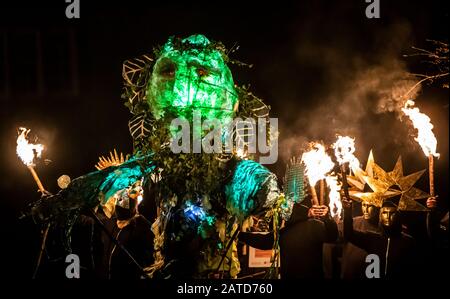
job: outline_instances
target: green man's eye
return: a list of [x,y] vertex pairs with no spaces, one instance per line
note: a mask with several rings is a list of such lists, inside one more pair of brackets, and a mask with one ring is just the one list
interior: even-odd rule
[[209,73],[209,71],[207,69],[202,67],[198,67],[197,69],[197,73],[200,77],[204,77],[208,75]]
[[158,69],[159,76],[160,75],[167,78],[172,78],[175,76],[176,68],[177,68],[175,63],[169,60],[168,60],[161,62],[161,63]]

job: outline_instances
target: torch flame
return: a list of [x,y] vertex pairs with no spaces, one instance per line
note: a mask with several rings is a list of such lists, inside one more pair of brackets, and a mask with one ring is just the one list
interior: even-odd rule
[[414,108],[415,102],[411,100],[407,100],[402,110],[411,120],[413,123],[414,128],[418,129],[418,135],[415,139],[421,147],[425,155],[428,156],[432,155],[436,157],[441,156],[436,151],[437,145],[437,141],[435,136],[432,131],[433,127],[430,121],[430,118],[425,114],[420,112],[419,108],[415,107]]
[[334,165],[330,157],[326,154],[325,149],[323,145],[318,143],[312,143],[311,145],[312,149],[310,151],[303,153],[302,157],[302,161],[305,165],[305,174],[307,175],[310,185],[314,187],[318,180],[325,179],[327,173],[333,169]]
[[335,155],[339,164],[343,164],[348,162],[352,170],[359,169],[360,164],[358,159],[354,156],[355,148],[355,139],[348,136],[341,136],[337,135],[337,141],[332,145],[335,150]]
[[330,175],[326,177],[326,182],[330,189],[329,196],[329,207],[331,216],[334,217],[337,215],[340,220],[342,208],[342,204],[340,198],[340,192],[341,187],[338,183],[337,177]]
[[27,166],[33,166],[35,157],[40,157],[44,147],[42,144],[33,144],[28,142],[27,136],[31,129],[27,129],[20,126],[19,131],[19,135],[17,139],[17,146],[16,151],[18,155],[23,162]]

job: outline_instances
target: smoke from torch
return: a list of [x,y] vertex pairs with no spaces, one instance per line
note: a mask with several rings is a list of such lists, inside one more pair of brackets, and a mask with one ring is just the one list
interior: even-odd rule
[[[312,143],[310,151],[303,153],[302,157],[302,161],[305,165],[305,173],[308,179],[311,189],[313,204],[318,206],[319,202],[315,188],[316,183],[320,180],[326,179],[326,174],[332,170],[334,166],[334,164],[329,156],[325,153],[325,148],[322,144],[318,143]],[[319,203],[321,204],[324,202],[322,197]],[[323,190],[320,195],[323,197]]]
[[420,112],[419,108],[413,106],[416,104],[413,100],[407,100],[402,110],[411,120],[418,133],[417,137],[415,139],[421,147],[424,153],[428,158],[429,162],[429,173],[430,193],[431,197],[435,195],[434,186],[434,162],[433,157],[438,157],[441,155],[436,152],[437,144],[437,140],[433,132],[432,133],[433,126],[429,117],[425,114]]
[[20,127],[18,130],[19,135],[17,139],[17,146],[16,151],[18,155],[23,162],[27,167],[32,175],[40,191],[44,194],[45,190],[34,168],[35,164],[34,165],[34,160],[36,157],[40,158],[44,147],[42,144],[33,144],[28,142],[27,137],[31,129],[25,129],[27,128]]

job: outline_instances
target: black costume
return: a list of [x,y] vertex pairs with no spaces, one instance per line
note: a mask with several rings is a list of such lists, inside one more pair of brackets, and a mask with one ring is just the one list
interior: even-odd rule
[[[109,232],[119,243],[123,245],[138,263],[143,268],[150,265],[153,261],[153,235],[150,224],[142,215],[137,215],[130,219],[130,223],[121,229],[117,226],[117,222],[115,218],[110,219],[104,224]],[[120,248],[112,242],[108,235],[103,234],[102,238],[105,245],[104,247],[103,264],[105,265],[107,278],[112,279],[138,279],[142,276],[142,272]]]
[[[323,243],[328,242],[333,242],[337,239],[338,233],[337,226],[333,219],[328,216],[322,220],[316,219],[307,219],[308,208],[298,204],[293,207],[293,212],[285,227],[280,230],[280,238],[279,242],[280,248],[281,278],[286,279],[317,278],[323,278],[322,249]],[[272,249],[274,241],[274,236],[273,232],[266,234],[257,234],[242,232],[238,235],[239,240],[250,246],[263,250]]]
[[[362,279],[367,278],[365,274],[365,270],[368,265],[365,260],[369,253],[365,250],[357,246],[350,242],[347,242],[343,248],[341,264],[341,279]],[[369,232],[377,234],[381,233],[380,229],[377,223],[374,223],[366,219],[362,215],[357,217],[353,218],[353,230],[356,231],[366,233],[364,232]]]
[[[381,233],[369,232],[371,231],[363,232],[354,230],[353,226],[352,209],[348,207],[344,209],[344,238],[348,241],[368,252],[370,254],[377,254],[380,260],[380,276],[386,278],[401,278],[413,277],[420,269],[420,265],[417,254],[415,241],[412,237],[401,232],[401,225],[394,226],[388,229],[383,229]],[[366,267],[369,265],[366,262]],[[365,269],[363,274],[365,276]]]

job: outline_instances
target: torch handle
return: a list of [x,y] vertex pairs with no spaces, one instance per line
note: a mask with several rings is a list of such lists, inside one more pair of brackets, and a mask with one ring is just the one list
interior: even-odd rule
[[325,193],[324,179],[321,179],[319,182],[320,193],[319,194],[319,201],[320,205],[323,205],[324,203],[324,191]]
[[435,196],[434,183],[434,160],[433,155],[429,155],[428,157],[429,161],[429,178],[430,190],[430,194],[433,198]]
[[39,190],[43,193],[45,192],[45,190],[36,172],[32,166],[27,166],[35,181],[38,186]]
[[[434,183],[434,160],[433,155],[430,154],[428,157],[429,161],[429,178],[430,190],[430,194],[433,198],[435,196]],[[432,219],[431,212],[429,211],[427,212],[426,223],[427,233],[430,239],[431,238],[432,238],[432,223],[431,217]]]
[[342,180],[344,193],[345,195],[347,200],[351,200],[350,199],[348,188],[348,183],[347,179],[346,168],[345,164],[342,164],[341,168],[342,176]]
[[310,185],[311,192],[312,198],[312,205],[317,205],[319,204],[318,200],[317,193],[314,186]]

